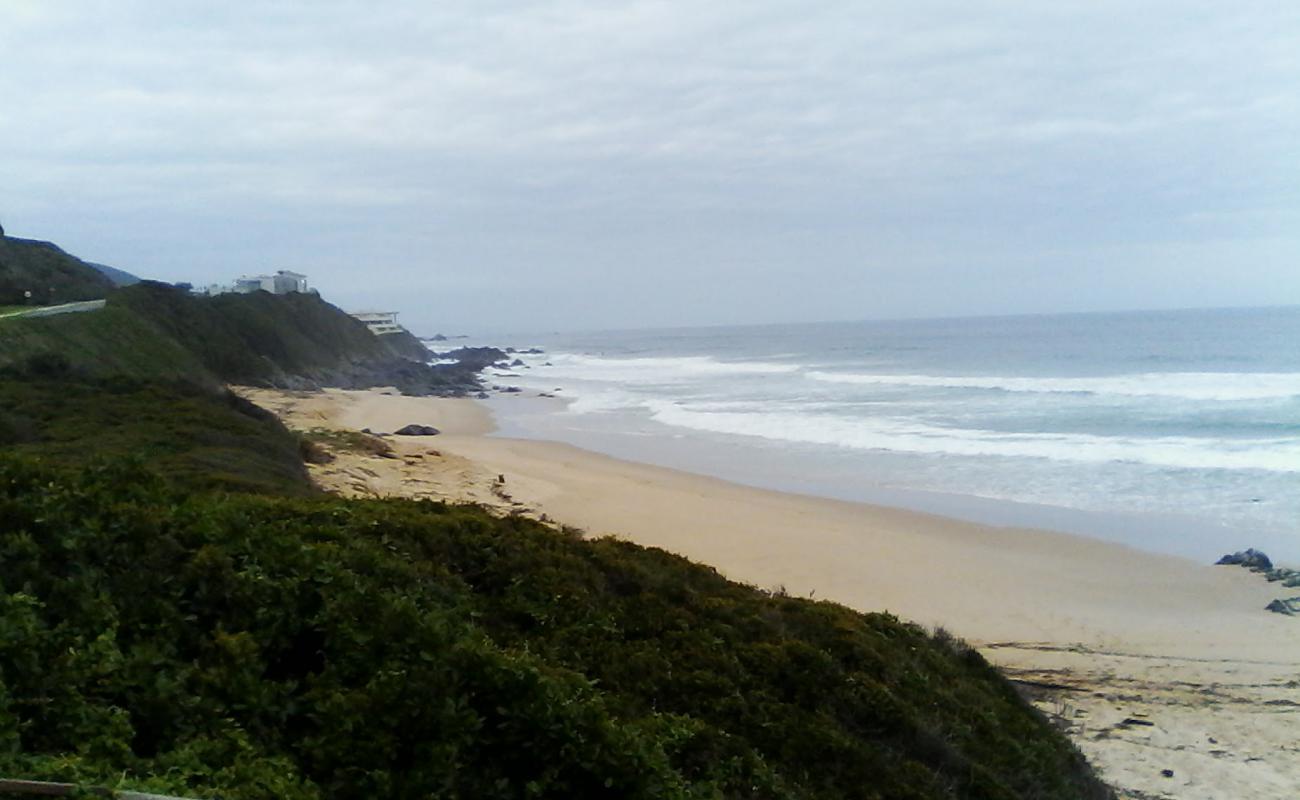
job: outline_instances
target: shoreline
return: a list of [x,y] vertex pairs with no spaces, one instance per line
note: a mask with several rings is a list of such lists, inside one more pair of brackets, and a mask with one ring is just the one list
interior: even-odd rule
[[909,488],[853,475],[853,463],[829,467],[823,455],[781,450],[767,442],[749,442],[707,434],[689,435],[665,425],[661,431],[646,427],[647,422],[628,416],[618,422],[601,426],[555,423],[576,399],[562,396],[547,398],[525,394],[496,394],[484,403],[497,421],[499,436],[545,442],[560,442],[617,459],[712,477],[758,489],[911,511],[993,527],[1058,532],[1127,546],[1144,552],[1208,565],[1226,553],[1252,547],[1268,552],[1282,566],[1300,566],[1294,541],[1275,530],[1253,530],[1243,539],[1226,522],[1167,511],[1108,510],[1075,508],[1025,500],[969,494],[949,488]]
[[830,600],[864,611],[883,611],[966,638],[1057,718],[1108,780],[1128,790],[1169,797],[1289,797],[1300,784],[1300,753],[1288,728],[1300,719],[1300,705],[1292,700],[1300,673],[1300,631],[1295,620],[1263,611],[1276,588],[1244,570],[1215,567],[1071,534],[982,525],[920,512],[779,492],[605,456],[560,443],[494,437],[489,411],[473,400],[406,397],[375,391],[301,393],[239,390],[296,428],[391,431],[408,423],[430,424],[444,430],[438,437],[388,437],[394,458],[339,453],[337,462],[311,469],[324,487],[352,496],[406,496],[483,503],[503,513],[519,513],[672,551],[716,568],[730,579],[799,596]]

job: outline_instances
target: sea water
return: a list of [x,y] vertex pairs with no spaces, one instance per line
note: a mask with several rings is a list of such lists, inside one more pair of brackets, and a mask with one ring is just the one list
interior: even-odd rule
[[[486,375],[490,382],[526,390],[493,402],[505,435],[563,440],[610,454],[684,468],[771,488],[898,505],[994,523],[1054,528],[1123,541],[1138,547],[1204,558],[1247,546],[1272,548],[1275,557],[1300,562],[1300,307],[754,326],[516,336],[517,347],[537,346],[545,353],[518,355],[523,364]],[[520,401],[544,392],[568,403]]]

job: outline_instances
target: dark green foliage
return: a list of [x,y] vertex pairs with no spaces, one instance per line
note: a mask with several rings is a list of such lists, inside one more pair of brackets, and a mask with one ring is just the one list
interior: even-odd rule
[[712,570],[667,554],[612,540],[583,541],[525,520],[495,518],[480,509],[431,503],[183,494],[139,467],[101,463],[72,476],[11,459],[0,461],[0,769],[24,775],[126,783],[175,793],[235,797],[747,797],[1082,798],[1107,796],[1078,756],[976,653],[955,648],[885,615],[863,615],[835,605],[771,595],[726,581]]
[[93,458],[143,458],[184,487],[299,494],[312,491],[301,460],[298,441],[273,415],[226,391],[212,392],[184,384],[170,386],[127,379],[88,379],[70,375],[44,376],[13,369],[0,372],[0,445],[12,452],[35,456],[53,464],[80,465]]
[[[7,237],[0,233],[0,305],[47,305],[104,298],[114,286],[113,281],[98,270],[65,252],[52,243]],[[25,296],[25,292],[31,292],[30,298]]]
[[217,389],[222,381],[186,346],[167,336],[155,325],[129,309],[110,301],[103,310],[38,318],[0,319],[0,367],[24,369],[31,359],[54,355],[65,360],[80,374],[104,378],[125,377],[173,382],[182,381]]
[[373,335],[363,324],[313,294],[272,295],[264,292],[197,297],[165,284],[145,281],[112,292],[104,310],[39,318],[0,318],[0,367],[12,366],[39,354],[59,353],[80,373],[100,377],[126,376],[169,382],[184,381],[213,388],[228,383],[294,388],[395,386],[410,394],[462,394],[479,389],[477,373],[482,363],[429,366],[422,362],[431,354],[410,334]]
[[367,327],[312,294],[273,295],[265,292],[221,295],[209,298],[194,297],[165,284],[146,281],[115,293],[111,304],[128,309],[161,329],[167,337],[181,343],[199,358],[206,368],[228,382],[261,384],[282,381],[286,375],[307,376],[353,361],[377,361],[396,357]]

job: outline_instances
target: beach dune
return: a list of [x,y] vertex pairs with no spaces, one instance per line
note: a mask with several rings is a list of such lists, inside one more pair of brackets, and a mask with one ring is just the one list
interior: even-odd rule
[[411,422],[440,427],[440,437],[390,437],[397,459],[343,454],[336,463],[315,468],[318,482],[345,494],[414,496],[478,502],[583,529],[588,536],[615,535],[712,565],[727,577],[765,589],[838,602],[863,611],[885,611],[928,627],[941,626],[977,646],[1066,728],[1107,779],[1127,791],[1177,798],[1294,797],[1300,788],[1300,752],[1293,735],[1300,708],[1300,622],[1264,611],[1276,588],[1242,569],[1215,567],[1068,534],[980,525],[911,511],[762,490],[697,475],[605,457],[563,444],[491,437],[492,421],[484,406],[468,400],[403,397],[376,391],[297,394],[241,389],[294,426],[391,431]]

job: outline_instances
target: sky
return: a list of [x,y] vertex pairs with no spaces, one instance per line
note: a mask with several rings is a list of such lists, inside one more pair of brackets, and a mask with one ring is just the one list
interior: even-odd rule
[[157,279],[205,284],[277,269],[303,271],[326,298],[343,307],[394,310],[419,335],[1159,308],[1300,304],[1300,3],[1213,0],[915,2],[740,0],[628,2],[192,2],[0,0],[0,222],[10,235],[53,240],[74,254]]

